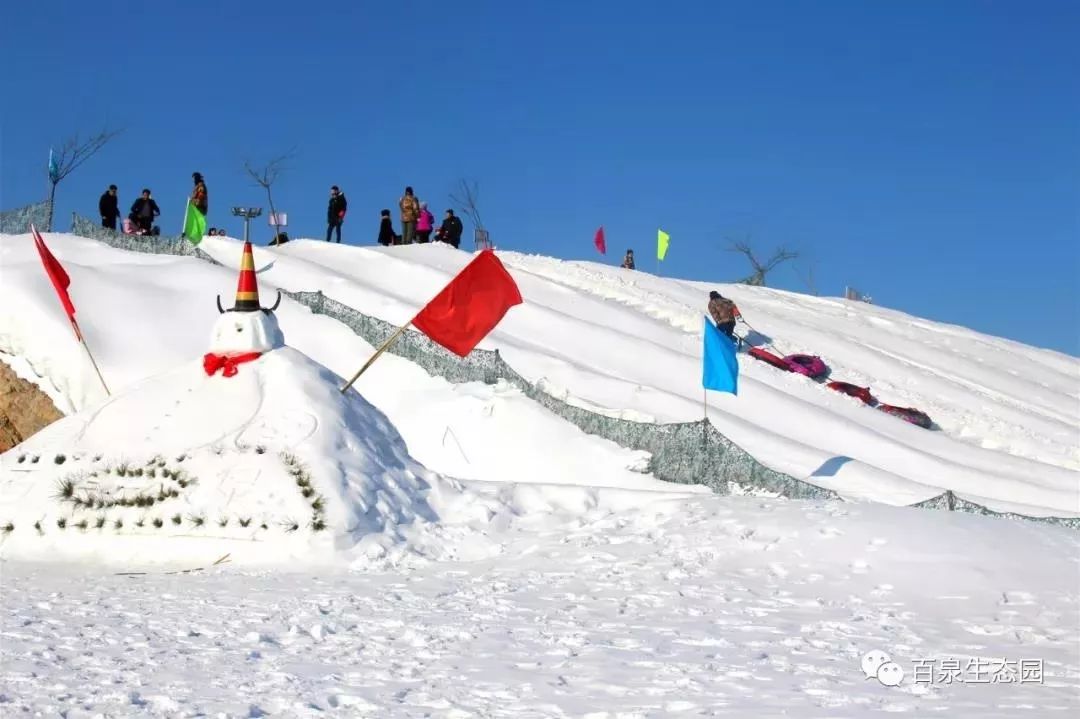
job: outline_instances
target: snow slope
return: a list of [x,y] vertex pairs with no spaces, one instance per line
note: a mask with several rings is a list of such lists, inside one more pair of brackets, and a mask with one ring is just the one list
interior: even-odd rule
[[[950,489],[1004,509],[1010,504],[1028,505],[1027,511],[1080,512],[1080,431],[1076,404],[1080,393],[1080,360],[913,318],[897,312],[860,303],[807,297],[766,288],[724,287],[756,330],[788,353],[812,352],[827,358],[835,377],[870,385],[882,401],[927,410],[943,430],[922,431],[797,376],[742,358],[740,396],[712,396],[709,417],[720,431],[770,467],[854,497],[911,503]],[[516,370],[556,392],[566,391],[584,406],[626,411],[626,417],[666,422],[695,420],[701,416],[700,359],[701,308],[709,287],[588,263],[575,263],[502,252],[527,302],[506,318],[482,347],[498,348]],[[388,251],[306,241],[258,253],[265,280],[291,290],[318,288],[339,301],[393,322],[404,322],[467,262],[469,256],[441,245],[404,247]],[[236,242],[209,240],[203,248],[226,264],[236,264]]]
[[[708,415],[717,428],[768,466],[850,496],[906,504],[951,489],[994,508],[1058,514],[1080,513],[1080,438],[1076,411],[1080,388],[1080,363],[1076,359],[859,303],[808,297],[769,289],[734,286],[721,289],[736,300],[756,331],[786,352],[811,351],[826,358],[835,378],[868,384],[884,402],[918,407],[930,413],[942,430],[923,431],[801,378],[741,357],[741,395],[711,395]],[[501,253],[526,298],[480,347],[497,348],[518,372],[581,405],[636,419],[681,422],[700,418],[700,307],[709,287],[594,264]],[[179,358],[197,356],[204,344],[197,319],[213,311],[206,298],[231,288],[229,272],[190,259],[131,254],[78,238],[56,235],[53,250],[73,268],[73,290],[87,334],[98,346],[106,373],[125,382],[159,371]],[[321,289],[332,298],[392,322],[404,322],[469,260],[470,255],[439,245],[376,249],[295,240],[280,248],[256,248],[260,284],[294,290]],[[68,332],[26,236],[3,237],[2,271],[27,311],[0,317],[0,351],[23,358],[78,408],[99,393],[77,352],[57,353]],[[476,466],[487,435],[479,431],[463,442],[457,427],[425,420],[422,432],[388,406],[386,410],[420,460],[435,470],[459,473],[465,460],[474,479],[502,479]],[[367,346],[292,305],[280,311],[284,328],[298,348],[340,374],[348,374],[367,357]],[[399,381],[403,363],[386,357],[362,379],[358,389],[378,406],[410,381]],[[134,328],[170,315],[170,333],[148,346],[109,316],[138,313]],[[201,247],[229,267],[238,265],[240,242],[208,237]],[[623,454],[611,479],[643,479],[626,468],[642,461]],[[448,388],[451,394],[473,393],[492,399],[500,388]],[[514,453],[530,448],[550,459],[541,442],[514,442]],[[424,412],[404,399],[396,407]]]
[[[1071,716],[1080,710],[1080,537],[1060,527],[874,504],[719,497],[698,488],[666,484],[640,472],[646,456],[584,434],[504,385],[450,384],[395,356],[384,356],[345,398],[334,387],[373,351],[347,328],[285,299],[276,313],[288,344],[226,378],[205,378],[198,365],[217,315],[212,297],[232,293],[237,272],[193,259],[127,253],[67,235],[46,237],[69,271],[80,321],[115,396],[106,398],[75,343],[27,236],[0,236],[0,358],[35,378],[73,414],[0,458],[0,502],[21,512],[54,502],[62,467],[182,450],[197,482],[175,499],[184,509],[179,530],[167,515],[158,540],[119,542],[109,526],[66,529],[64,552],[96,560],[75,565],[11,562],[12,553],[57,561],[55,535],[0,530],[0,714],[91,716],[449,716],[533,717],[760,716],[859,717],[885,712],[964,717]],[[931,434],[743,358],[742,395],[710,397],[710,419],[768,464],[886,501],[976,485],[1003,504],[1032,504],[1057,514],[1076,510],[1076,460],[1069,414],[1077,396],[1076,360],[841,301],[807,316],[797,295],[731,287],[750,323],[782,345],[819,321],[813,346],[837,368],[856,363],[885,401],[923,406],[944,428]],[[673,421],[700,417],[698,286],[582,264],[502,253],[526,296],[489,340],[521,372],[580,403],[631,417]],[[405,320],[468,259],[444,246],[364,250],[301,242],[255,253],[261,288],[316,289],[389,321]],[[279,524],[302,508],[277,459],[286,448],[299,457],[340,512],[375,508],[335,520],[360,532],[290,532]],[[231,502],[268,521],[268,530],[190,526],[201,506]],[[865,677],[859,660],[871,650],[888,652],[906,675],[896,688]],[[935,332],[977,360],[972,367],[906,349],[903,334],[928,345]],[[935,399],[962,386],[982,388],[975,435],[963,435],[966,409]],[[240,244],[207,240],[205,249],[235,268]],[[1035,369],[1008,382],[1007,361],[1021,358]],[[1022,399],[1028,379],[1045,390],[1029,407]],[[39,449],[38,471],[38,481],[26,481],[25,465]],[[102,562],[147,572],[118,577]],[[1020,682],[1021,661],[1041,670]],[[930,681],[916,679],[928,661],[936,668]],[[246,568],[253,563],[277,564],[273,574]],[[960,674],[949,683],[940,677],[949,662]],[[58,446],[77,450],[56,466]],[[308,565],[327,560],[348,572]],[[234,549],[234,562],[211,564]]]
[[[656,501],[636,509],[598,505],[483,518],[440,540],[453,547],[466,535],[489,540],[483,551],[446,560],[414,555],[355,563],[353,572],[243,573],[227,565],[197,574],[116,576],[88,566],[0,565],[0,714],[5,716],[128,717],[568,717],[598,719],[661,717],[791,717],[849,719],[886,715],[988,719],[1070,717],[1080,712],[1080,596],[1077,591],[1080,550],[1076,533],[1034,524],[878,505],[700,496]],[[872,650],[887,652],[906,674],[900,687],[887,687],[863,674],[859,659]],[[1020,662],[1042,671],[1020,683]],[[917,674],[919,666],[933,670],[931,681]]]

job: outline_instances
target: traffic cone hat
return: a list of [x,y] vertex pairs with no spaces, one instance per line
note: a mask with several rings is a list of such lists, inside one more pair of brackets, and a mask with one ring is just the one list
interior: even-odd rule
[[255,273],[252,247],[250,242],[245,242],[241,260],[239,277],[233,311],[256,311],[260,310],[257,282]]
[[[260,308],[256,275],[254,267],[253,252],[251,242],[245,242],[241,259],[239,276],[234,307],[229,311],[242,312],[250,312],[261,311],[269,313],[276,309],[281,300],[281,294],[279,290],[277,300],[271,308]],[[224,313],[219,296],[217,301],[219,312]]]

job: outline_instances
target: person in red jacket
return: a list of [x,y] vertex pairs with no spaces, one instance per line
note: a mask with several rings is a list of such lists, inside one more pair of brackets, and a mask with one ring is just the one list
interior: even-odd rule
[[199,172],[194,172],[192,176],[194,187],[191,197],[191,202],[205,217],[208,213],[208,194],[206,185],[202,176]]

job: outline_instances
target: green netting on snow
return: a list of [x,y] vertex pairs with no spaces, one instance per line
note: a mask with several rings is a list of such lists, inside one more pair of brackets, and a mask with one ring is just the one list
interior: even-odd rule
[[[475,350],[462,360],[418,332],[407,331],[387,350],[417,364],[430,373],[453,382],[480,382],[491,384],[503,380],[519,388],[528,397],[587,433],[602,437],[625,447],[652,453],[648,470],[662,480],[687,484],[705,484],[720,494],[727,494],[734,484],[741,491],[757,491],[793,498],[838,499],[837,494],[767,468],[721,434],[706,420],[690,423],[656,424],[635,422],[609,417],[572,405],[545,392],[513,370],[496,351]],[[372,345],[379,346],[398,329],[391,324],[365,314],[316,292],[285,293],[313,311],[343,323]]]
[[191,256],[220,265],[216,260],[193,245],[181,236],[171,237],[140,235],[129,235],[102,227],[97,223],[73,213],[71,233],[75,235],[97,240],[115,248],[144,253],[183,256]]
[[943,494],[916,504],[912,507],[946,510],[1009,519],[1020,519],[1045,523],[1080,531],[1080,517],[1035,517],[1009,512],[997,512],[977,503],[965,499],[948,489]]
[[29,232],[31,222],[40,231],[44,232],[49,215],[49,203],[46,201],[0,212],[0,233],[9,234],[23,234]]
[[[512,369],[496,351],[475,350],[462,360],[418,332],[406,331],[389,351],[421,366],[430,373],[453,382],[511,383],[536,402],[586,432],[613,441],[621,446],[651,453],[649,471],[662,480],[680,483],[705,484],[721,495],[736,491],[795,498],[842,499],[836,493],[767,468],[716,430],[706,419],[690,423],[650,424],[608,417],[568,403],[545,392]],[[314,312],[340,321],[373,346],[381,345],[398,328],[382,320],[365,314],[316,292],[282,292]],[[215,260],[185,240],[130,236],[104,229],[87,219],[74,216],[72,232],[122,249],[157,254],[191,256],[219,265]],[[911,506],[919,508],[953,511],[1040,522],[1080,530],[1080,517],[1033,517],[1012,513],[1000,513],[948,491]],[[27,212],[47,213],[47,205],[37,205],[0,214],[6,220],[25,225],[10,232],[25,232]]]

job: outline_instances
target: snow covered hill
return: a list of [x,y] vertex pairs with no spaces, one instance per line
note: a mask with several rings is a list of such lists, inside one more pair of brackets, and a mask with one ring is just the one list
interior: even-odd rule
[[[399,356],[386,355],[343,397],[336,388],[374,349],[345,326],[286,298],[275,313],[287,344],[241,366],[234,377],[206,376],[195,360],[208,350],[218,314],[213,297],[234,291],[241,244],[209,238],[202,247],[221,262],[120,251],[94,241],[57,233],[45,237],[70,274],[79,320],[114,395],[107,398],[71,332],[28,236],[0,236],[0,359],[39,385],[70,415],[0,458],[0,714],[80,716],[441,716],[544,717],[749,716],[861,717],[878,712],[965,717],[1072,716],[1080,709],[1079,534],[1058,526],[865,503],[714,495],[702,486],[668,484],[646,473],[648,456],[581,431],[507,383],[449,383]],[[813,483],[896,505],[953,488],[999,507],[1062,515],[1078,513],[1077,360],[865,305],[756,288],[728,287],[757,333],[788,352],[811,351],[827,358],[837,378],[867,384],[885,401],[924,408],[942,428],[927,432],[742,356],[740,396],[709,396],[709,419],[762,462]],[[516,371],[570,401],[617,417],[662,422],[701,419],[700,312],[709,287],[582,263],[500,252],[525,296],[481,347],[497,347]],[[469,260],[442,245],[369,250],[304,241],[254,252],[261,289],[314,290],[390,322],[403,322]],[[890,684],[862,671],[866,655],[891,656]],[[317,496],[328,526],[315,529]]]
[[[916,428],[806,379],[742,357],[740,396],[711,395],[708,417],[720,431],[769,467],[852,496],[905,504],[951,489],[999,509],[1061,515],[1080,514],[1080,432],[1076,407],[1080,396],[1080,360],[860,303],[740,286],[720,287],[737,301],[759,342],[769,340],[786,353],[807,352],[823,356],[836,378],[870,386],[883,402],[924,409],[941,428],[932,432]],[[599,265],[502,252],[526,299],[480,347],[498,348],[517,372],[575,403],[631,419],[662,422],[697,420],[702,416],[700,326],[708,286]],[[194,259],[132,254],[72,236],[54,235],[52,245],[73,276],[72,291],[90,341],[98,349],[106,376],[123,385],[198,355],[205,343],[204,328],[214,310],[205,299],[230,287],[230,271]],[[432,469],[467,478],[501,480],[521,466],[545,467],[544,463],[499,462],[500,452],[543,454],[565,477],[575,463],[535,442],[508,441],[521,433],[490,434],[509,421],[522,428],[546,413],[499,387],[450,386],[389,357],[361,379],[358,389],[391,417],[417,458]],[[466,263],[470,255],[439,245],[380,249],[295,241],[280,248],[255,249],[261,284],[296,291],[318,289],[351,307],[395,323],[405,321]],[[0,317],[0,349],[52,384],[62,406],[81,408],[101,394],[80,354],[72,350],[67,328],[27,236],[4,236],[0,261],[21,311]],[[294,346],[341,375],[348,375],[371,350],[340,326],[286,302],[279,314]],[[640,485],[645,477],[626,468],[642,466],[626,452],[547,417],[545,432],[611,453],[612,462],[581,462],[578,466],[600,466],[608,484]],[[474,395],[515,405],[505,420],[464,428],[462,418],[476,416]],[[210,237],[200,247],[228,267],[238,266],[240,242]],[[149,340],[144,329],[167,319],[169,330]],[[452,395],[452,409],[435,392]]]

